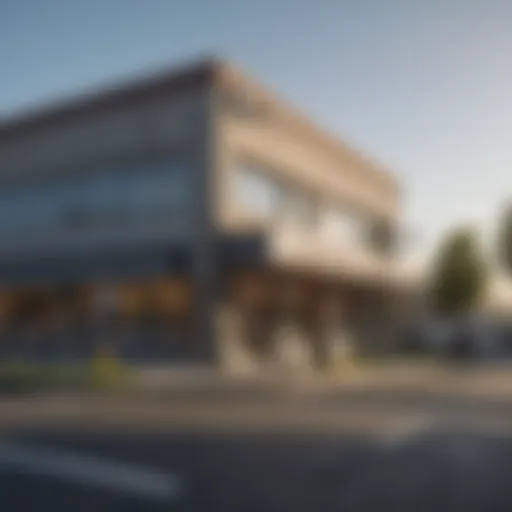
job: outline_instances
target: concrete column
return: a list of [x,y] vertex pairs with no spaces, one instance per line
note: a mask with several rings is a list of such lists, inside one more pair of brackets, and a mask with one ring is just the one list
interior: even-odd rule
[[258,368],[257,359],[248,341],[246,333],[246,324],[243,312],[239,306],[232,301],[224,300],[218,303],[216,308],[215,321],[216,335],[218,346],[218,359],[221,369],[231,374],[246,374],[255,372]]
[[393,342],[392,315],[393,317],[393,298],[391,290],[375,286],[376,287],[362,290],[359,299],[359,308],[362,313],[359,318],[357,327],[358,333],[358,352],[364,356],[380,356],[390,352]]
[[318,361],[321,366],[326,366],[338,363],[347,359],[352,355],[353,347],[352,348],[353,341],[350,335],[350,328],[348,324],[342,296],[340,292],[328,291],[320,298],[319,313],[319,340],[318,345],[320,353]]
[[214,208],[215,199],[213,193],[217,168],[216,151],[215,106],[213,89],[205,93],[204,104],[205,113],[203,117],[201,126],[200,143],[195,149],[192,161],[193,168],[191,173],[192,185],[195,194],[195,223],[196,227],[192,249],[192,273],[193,291],[192,306],[194,310],[192,316],[192,334],[191,344],[194,360],[203,363],[217,363],[215,316],[215,307],[217,299],[218,275],[219,268],[217,260]]
[[393,349],[393,345],[395,341],[394,336],[394,305],[393,303],[395,298],[391,289],[387,287],[381,287],[376,289],[373,297],[372,306],[373,318],[374,318],[371,343],[373,347],[372,354],[381,355],[385,355],[390,353]]
[[275,363],[283,370],[287,372],[299,372],[311,370],[313,361],[313,353],[311,340],[308,337],[308,333],[299,315],[300,289],[298,284],[294,283],[285,283],[282,288],[281,292],[277,298],[278,316],[274,332],[273,352]]

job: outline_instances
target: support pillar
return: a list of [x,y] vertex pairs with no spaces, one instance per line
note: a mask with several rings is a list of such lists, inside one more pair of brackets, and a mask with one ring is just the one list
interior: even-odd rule
[[329,291],[321,295],[319,309],[319,335],[317,357],[317,363],[322,367],[326,367],[342,363],[351,357],[353,350],[351,337],[342,296],[340,292]]
[[217,232],[215,228],[215,209],[217,201],[214,193],[217,175],[219,168],[217,160],[217,145],[215,119],[215,99],[213,90],[204,97],[204,114],[201,126],[200,142],[190,155],[190,159],[194,172],[188,173],[191,180],[189,184],[193,193],[197,210],[193,213],[194,237],[192,245],[192,259],[193,305],[192,336],[191,343],[193,360],[199,363],[208,364],[214,364],[218,363],[216,331],[215,325],[216,305],[218,297],[219,275],[220,270],[216,245]]
[[311,370],[313,357],[312,356],[313,351],[311,341],[308,337],[305,327],[299,316],[299,308],[301,291],[299,284],[289,282],[284,284],[277,298],[278,315],[274,333],[274,358],[279,368],[287,371],[298,372]]
[[225,299],[217,304],[215,316],[215,322],[217,345],[218,360],[222,370],[230,374],[240,374],[245,375],[256,372],[258,368],[257,359],[248,342],[246,328],[246,320],[244,317],[244,312],[240,306],[232,301]]

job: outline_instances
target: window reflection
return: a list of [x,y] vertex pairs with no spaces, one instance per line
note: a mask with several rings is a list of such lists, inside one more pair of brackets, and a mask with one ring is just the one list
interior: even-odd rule
[[352,212],[350,212],[340,207],[329,207],[324,210],[323,222],[324,234],[332,240],[351,245],[360,245],[364,238],[364,221]]
[[263,170],[255,166],[249,165],[243,165],[238,169],[235,179],[235,193],[238,201],[243,207],[247,208],[254,214],[263,217],[270,217],[275,214],[278,206],[279,195],[279,185]]
[[110,226],[122,223],[134,224],[170,213],[181,215],[183,208],[190,204],[190,198],[182,167],[171,161],[165,161],[157,164],[139,165],[135,167],[94,173],[85,177],[63,177],[42,183],[9,186],[4,188],[0,194],[0,234],[5,235],[33,234],[43,236],[50,231],[72,229],[97,226]]
[[381,253],[389,252],[393,246],[394,230],[391,222],[378,220],[363,210],[341,204],[336,204],[311,192],[306,188],[292,182],[288,182],[273,177],[273,172],[263,166],[246,162],[238,165],[235,177],[235,193],[237,202],[252,214],[267,219],[275,220],[286,226],[304,228],[323,237],[330,242],[348,247],[355,247]]

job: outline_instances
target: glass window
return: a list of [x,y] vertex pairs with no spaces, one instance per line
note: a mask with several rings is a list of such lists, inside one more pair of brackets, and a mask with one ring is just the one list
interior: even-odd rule
[[123,195],[125,186],[125,182],[120,182],[116,175],[108,173],[104,175],[98,176],[92,181],[87,184],[87,206],[88,216],[100,223],[107,225],[118,222],[125,212],[126,207]]
[[164,173],[158,170],[154,170],[145,176],[145,180],[140,189],[140,204],[143,208],[142,212],[144,216],[151,217],[156,217],[167,213],[171,204],[171,191],[170,182],[172,181],[171,176]]
[[190,193],[183,168],[171,161],[135,166],[129,169],[109,170],[79,177],[65,177],[40,184],[13,185],[0,191],[0,232],[5,233],[34,232],[42,236],[50,231],[82,229],[89,227],[95,229],[102,227],[131,224],[142,218],[161,219],[165,221],[167,214],[175,212],[183,213],[183,208],[190,203]]
[[236,173],[236,178],[235,191],[237,200],[240,204],[249,209],[255,214],[264,217],[268,217],[273,216],[276,212],[279,195],[279,188],[278,184],[263,172],[258,169],[250,167],[243,167]]
[[46,216],[43,216],[44,226],[46,228],[52,227],[63,229],[70,228],[75,229],[81,224],[84,207],[81,195],[81,183],[77,183],[70,181],[57,184],[53,183],[43,186],[39,191],[39,204],[36,211],[46,212]]
[[365,233],[364,224],[364,220],[353,213],[338,207],[329,207],[324,211],[323,222],[323,232],[329,239],[336,240],[342,243],[346,243],[352,245],[361,245]]
[[183,211],[183,207],[190,204],[190,199],[189,190],[186,184],[186,175],[182,168],[171,165],[167,166],[157,166],[148,168],[144,174],[138,173],[134,178],[131,184],[132,188],[131,193],[133,197],[133,207],[139,219],[160,218],[164,219],[167,215],[176,214]]
[[15,202],[13,197],[6,196],[4,193],[0,198],[0,230],[3,232],[8,232],[13,230],[16,221],[15,214]]

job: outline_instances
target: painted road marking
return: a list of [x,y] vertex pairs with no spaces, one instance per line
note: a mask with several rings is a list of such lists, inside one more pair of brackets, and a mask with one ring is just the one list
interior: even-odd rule
[[10,467],[23,472],[49,476],[88,486],[102,487],[109,490],[137,495],[141,497],[158,499],[177,500],[183,492],[183,485],[180,479],[175,475],[161,472],[138,466],[123,464],[102,458],[81,454],[57,451],[52,449],[25,446],[17,443],[0,443],[0,467]]
[[377,441],[380,447],[390,450],[398,448],[410,442],[414,439],[432,428],[434,423],[431,417],[427,415],[426,416],[420,415],[402,420],[384,429],[379,433]]

